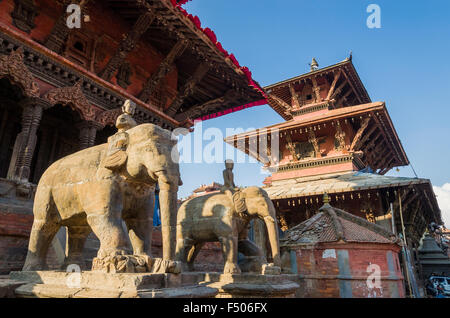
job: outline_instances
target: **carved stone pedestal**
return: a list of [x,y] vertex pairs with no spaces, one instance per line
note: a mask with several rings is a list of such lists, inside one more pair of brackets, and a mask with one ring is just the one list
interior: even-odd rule
[[299,285],[291,280],[292,276],[288,275],[271,275],[249,274],[240,274],[236,275],[215,273],[197,273],[199,282],[211,288],[217,289],[218,291],[216,298],[291,298],[295,297],[295,293],[299,286]]
[[124,273],[106,273],[89,271],[78,273],[70,273],[59,271],[32,271],[28,272],[11,272],[10,277],[0,278],[0,297],[35,298],[209,298],[213,297],[220,298],[283,298],[294,297],[299,285],[292,281],[292,275],[270,275],[246,274],[232,275],[228,274],[195,272],[176,274]]
[[[188,274],[160,274],[138,273],[106,273],[89,271],[78,273],[70,273],[59,271],[31,271],[29,272],[11,272],[8,280],[4,279],[5,291],[8,287],[8,297],[14,296],[20,298],[206,298],[215,297],[218,293],[217,289],[197,283],[197,276]],[[14,292],[10,291],[12,285]]]

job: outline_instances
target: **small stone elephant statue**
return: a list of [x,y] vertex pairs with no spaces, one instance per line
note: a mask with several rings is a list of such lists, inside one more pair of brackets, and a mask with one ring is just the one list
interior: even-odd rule
[[278,228],[275,216],[275,209],[266,191],[258,187],[250,187],[240,190],[230,190],[197,197],[185,201],[179,208],[177,218],[177,233],[176,260],[181,262],[183,270],[194,271],[194,261],[205,242],[219,241],[222,247],[224,262],[224,274],[237,274],[242,272],[238,264],[238,251],[248,258],[257,257],[262,257],[262,252],[256,245],[248,239],[248,229],[250,220],[257,218],[263,220],[266,225],[273,258],[272,266],[261,266],[265,268],[279,268],[280,264]]

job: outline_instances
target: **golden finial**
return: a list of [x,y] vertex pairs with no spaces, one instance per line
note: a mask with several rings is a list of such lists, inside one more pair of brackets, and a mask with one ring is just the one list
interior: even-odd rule
[[323,204],[325,205],[329,205],[330,201],[331,201],[329,195],[328,197],[328,193],[326,191],[323,196]]
[[319,67],[319,65],[315,58],[313,58],[311,64],[310,63],[311,71],[314,71],[318,69]]

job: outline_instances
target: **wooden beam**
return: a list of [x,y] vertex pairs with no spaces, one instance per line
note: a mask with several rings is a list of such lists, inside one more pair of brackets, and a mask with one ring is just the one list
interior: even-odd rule
[[308,140],[314,148],[316,155],[317,158],[320,158],[321,156],[320,150],[317,139],[312,127],[311,126],[308,130]]
[[195,92],[195,88],[208,71],[210,67],[208,63],[201,63],[196,69],[191,77],[187,81],[179,91],[172,103],[169,107],[166,112],[169,116],[173,117],[181,107],[185,100]]
[[344,75],[352,90],[354,91],[355,95],[357,98],[359,102],[360,103],[362,104],[363,103],[360,97],[355,88],[348,77],[345,71],[344,70]]
[[291,94],[292,106],[293,104],[294,108],[300,108],[300,105],[297,94],[296,94],[294,86],[293,86],[291,82],[289,85],[289,89]]
[[389,156],[389,150],[385,150],[380,156],[380,161],[379,159],[376,163],[377,169],[384,169],[387,167],[387,163],[389,162],[392,157]]
[[228,90],[224,96],[205,102],[206,103],[196,105],[191,107],[186,111],[178,115],[176,120],[180,122],[188,118],[194,119],[206,114],[213,112],[215,108],[220,107],[224,107],[228,104],[230,104],[238,100],[240,95],[234,90]]
[[337,102],[336,105],[338,105],[338,106],[342,104],[343,101],[347,101],[347,97],[352,93],[352,90],[348,90]]
[[339,145],[336,150],[341,151],[345,150],[346,149],[345,138],[345,132],[343,131],[340,123],[339,120],[336,120],[335,125],[336,128],[335,139],[336,140],[338,141]]
[[350,151],[354,151],[355,149],[359,148],[361,144],[360,143],[362,137],[370,122],[371,117],[367,117],[363,119],[361,125],[353,139],[350,149]]
[[288,110],[292,107],[291,106],[282,100],[282,99],[277,96],[273,94],[269,94],[270,98],[271,98],[277,102],[281,106]]
[[331,96],[330,100],[331,99],[332,99],[336,97],[337,95],[341,93],[341,92],[345,86],[346,84],[347,86],[347,81],[344,80],[334,92]]
[[316,98],[316,102],[320,102],[321,100],[320,91],[320,87],[318,86],[317,81],[315,76],[314,75],[311,79],[313,86],[313,90],[315,94]]
[[161,80],[165,78],[171,71],[173,69],[175,60],[179,58],[187,47],[187,42],[183,40],[179,40],[172,48],[168,54],[165,58],[161,63],[158,68],[147,80],[139,97],[143,101],[147,103],[151,95],[158,86],[160,84]]
[[109,81],[115,72],[120,66],[128,55],[135,47],[141,37],[147,30],[156,17],[155,13],[148,11],[139,16],[139,17],[130,31],[120,43],[118,48],[111,58],[106,66],[103,70],[99,75],[102,79]]
[[76,0],[72,1],[63,1],[63,11],[56,21],[52,29],[47,37],[44,42],[44,45],[49,49],[61,55],[64,46],[69,35],[72,30],[68,28],[67,23],[67,18],[68,14],[66,13],[66,9],[67,5],[72,3],[75,4],[79,4],[82,13],[85,8],[86,4],[89,1],[83,0]]
[[295,146],[291,139],[290,134],[287,134],[286,137],[286,148],[288,149],[292,156],[294,161],[296,161],[298,160],[297,155],[295,150]]
[[339,71],[334,74],[334,79],[330,88],[327,95],[326,100],[330,100],[332,95],[333,95],[337,82],[339,79],[342,72],[340,69]]
[[391,150],[393,155],[396,156],[397,161],[400,162],[401,162],[401,160],[396,151],[393,147],[391,143],[389,142],[390,140],[383,129],[381,128],[383,127],[381,123],[379,118],[378,118],[377,114],[372,114],[373,117],[376,122],[379,129],[387,143],[387,145]]
[[435,217],[434,213],[434,209],[433,204],[432,204],[427,192],[424,188],[423,190],[422,190],[425,196],[427,202],[430,209],[430,212],[433,219],[437,224],[438,222],[438,221]]
[[393,157],[391,157],[388,162],[387,165],[387,167],[379,172],[380,175],[384,175],[385,174],[391,169],[392,169],[393,166],[396,161],[395,160]]
[[359,146],[359,147],[354,148],[357,149],[362,148],[362,147],[367,140],[369,140],[370,136],[378,129],[378,127],[377,125],[373,125],[365,135],[361,138]]

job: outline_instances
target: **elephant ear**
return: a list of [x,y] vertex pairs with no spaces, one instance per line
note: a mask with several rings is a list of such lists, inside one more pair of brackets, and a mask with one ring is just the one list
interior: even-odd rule
[[116,170],[123,166],[126,162],[127,160],[127,154],[124,150],[119,150],[114,153],[107,156],[104,161],[104,167],[111,170]]
[[245,195],[241,192],[243,191],[238,190],[233,194],[232,198],[235,209],[238,214],[244,213],[247,209],[245,201]]
[[126,163],[127,159],[127,154],[126,150],[128,143],[128,134],[124,132],[120,132],[112,136],[108,140],[108,151],[103,163],[104,167],[111,170],[115,170],[119,169]]

